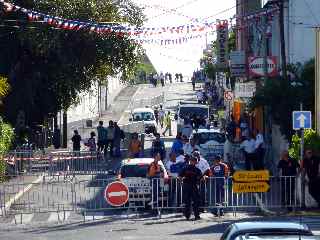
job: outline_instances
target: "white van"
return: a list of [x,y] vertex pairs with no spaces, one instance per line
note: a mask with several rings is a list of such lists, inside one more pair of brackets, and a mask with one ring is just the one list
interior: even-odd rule
[[128,120],[131,122],[143,122],[145,127],[145,133],[149,134],[151,133],[156,134],[157,132],[157,126],[155,118],[153,109],[149,108],[137,108],[132,111],[132,117]]

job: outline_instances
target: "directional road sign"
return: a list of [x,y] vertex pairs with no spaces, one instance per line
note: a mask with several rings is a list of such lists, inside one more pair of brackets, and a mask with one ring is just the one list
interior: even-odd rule
[[239,182],[249,182],[264,181],[268,181],[270,177],[269,171],[267,170],[260,170],[258,171],[236,171],[233,176],[233,180]]
[[233,188],[232,188],[234,193],[240,193],[257,192],[266,192],[268,191],[270,187],[268,183],[264,182],[256,182],[242,183],[234,182],[233,184]]
[[110,205],[115,207],[124,205],[125,204],[126,204],[129,198],[129,192],[128,188],[124,183],[117,181],[115,182],[109,183],[105,189],[104,195],[105,199]]
[[293,128],[294,130],[305,129],[311,129],[312,127],[312,118],[311,111],[293,111],[292,117],[293,123]]

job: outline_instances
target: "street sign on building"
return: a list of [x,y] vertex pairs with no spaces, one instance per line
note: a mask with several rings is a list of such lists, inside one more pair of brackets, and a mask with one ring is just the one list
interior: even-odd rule
[[311,111],[293,111],[292,116],[293,123],[293,128],[294,130],[305,129],[311,129],[312,127],[312,116]]
[[234,181],[245,182],[262,181],[268,181],[270,177],[269,171],[267,170],[260,170],[256,171],[236,171],[233,176]]
[[245,52],[243,51],[233,51],[229,53],[230,59],[230,68],[231,76],[235,77],[239,77],[247,75],[246,74],[246,63]]
[[217,64],[218,68],[226,68],[228,65],[228,20],[217,20],[217,26],[216,24],[217,34]]
[[233,98],[233,92],[229,90],[230,91],[225,91],[224,94],[224,101],[228,102],[233,101],[234,96]]
[[[252,77],[261,77],[265,76],[264,69],[264,58],[262,57],[249,57],[248,61],[248,65],[249,75]],[[273,77],[278,75],[277,66],[277,58],[275,57],[267,57],[267,73],[269,77]]]
[[235,86],[235,91],[234,89],[235,97],[238,98],[242,97],[244,98],[248,98],[253,97],[256,90],[256,83],[254,82],[249,82],[245,83],[236,83]]
[[115,182],[109,183],[105,189],[104,194],[105,199],[110,205],[115,207],[122,206],[127,203],[127,202],[129,198],[129,192],[128,188],[124,183],[117,181]]

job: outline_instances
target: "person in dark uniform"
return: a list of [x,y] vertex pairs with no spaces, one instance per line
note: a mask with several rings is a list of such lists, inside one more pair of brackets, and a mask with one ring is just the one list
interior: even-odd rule
[[191,212],[191,204],[193,201],[193,209],[195,217],[195,221],[200,219],[199,206],[199,201],[200,197],[199,190],[199,184],[201,177],[202,179],[202,174],[200,170],[195,166],[197,162],[197,158],[196,158],[192,156],[190,159],[190,163],[184,168],[182,170],[179,175],[180,179],[182,178],[183,182],[183,190],[185,207],[184,214],[187,220],[191,219],[190,218]]

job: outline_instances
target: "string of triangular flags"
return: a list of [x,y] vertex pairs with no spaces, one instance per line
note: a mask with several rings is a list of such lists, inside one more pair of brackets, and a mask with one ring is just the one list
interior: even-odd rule
[[[199,32],[209,32],[216,29],[216,21],[199,23],[196,24],[194,23],[176,26],[156,27],[134,27],[130,26],[126,23],[119,23],[115,22],[109,23],[99,23],[86,21],[70,20],[62,18],[55,16],[45,14],[24,8],[8,2],[4,0],[0,0],[4,10],[7,12],[19,11],[27,15],[29,21],[33,21],[42,22],[59,29],[79,31],[77,30],[86,30],[100,34],[106,34],[114,32],[119,36],[123,36],[126,35],[134,38],[142,36],[149,36],[163,34],[191,34]],[[259,17],[265,14],[270,14],[279,9],[277,8],[273,8],[243,17],[242,18],[246,20]],[[240,18],[239,16],[236,16],[236,20]]]

